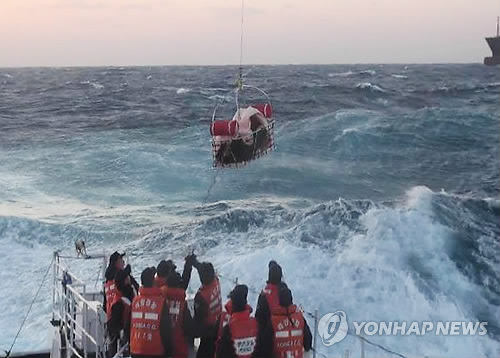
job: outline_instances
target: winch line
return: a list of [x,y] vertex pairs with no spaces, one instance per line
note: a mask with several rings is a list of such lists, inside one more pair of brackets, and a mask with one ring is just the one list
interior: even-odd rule
[[44,275],[36,293],[32,301],[19,329],[10,348],[6,353],[6,354],[5,358],[9,358],[13,348],[14,347],[16,342],[31,311],[34,304],[49,273],[53,263],[54,263],[55,255],[54,255]]
[[216,169],[214,169],[214,173],[212,176],[212,180],[210,184],[205,197],[203,201],[203,205],[206,205],[210,196],[211,193],[216,183],[217,176],[218,174],[218,170]]
[[241,18],[240,39],[240,51],[239,72],[239,76],[237,86],[238,86],[238,90],[241,90],[243,85],[242,60],[243,62],[243,38],[244,12],[244,0],[242,0],[241,7]]

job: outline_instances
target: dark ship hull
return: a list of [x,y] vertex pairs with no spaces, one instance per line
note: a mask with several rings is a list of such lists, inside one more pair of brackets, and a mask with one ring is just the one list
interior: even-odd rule
[[490,57],[485,57],[484,60],[484,64],[487,65],[500,65],[500,36],[495,36],[497,37],[490,37],[486,38],[486,40],[492,52],[492,56]]

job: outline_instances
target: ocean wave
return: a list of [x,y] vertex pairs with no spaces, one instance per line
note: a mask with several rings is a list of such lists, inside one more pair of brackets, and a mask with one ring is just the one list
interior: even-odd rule
[[[480,285],[474,273],[460,268],[458,253],[464,254],[467,248],[456,242],[457,223],[442,221],[436,211],[436,205],[445,205],[448,209],[460,211],[460,203],[458,208],[440,201],[440,195],[423,186],[411,188],[400,201],[380,206],[370,201],[339,200],[326,202],[301,209],[293,209],[278,205],[256,209],[237,207],[222,211],[214,217],[197,223],[191,228],[166,229],[148,245],[148,250],[168,240],[169,245],[177,245],[185,240],[203,256],[209,258],[215,263],[223,277],[239,279],[257,290],[264,279],[266,263],[271,259],[277,260],[283,267],[287,282],[293,291],[295,300],[309,311],[319,308],[320,314],[343,307],[353,320],[385,320],[389,317],[401,321],[424,320],[449,320],[450,315],[459,320],[482,320],[485,311],[490,315],[488,328],[493,332],[499,327],[490,318],[499,316],[492,296],[498,298],[498,283],[494,279],[491,293],[475,289]],[[438,355],[444,345],[449,353],[477,350],[479,356],[488,356],[488,351],[496,344],[491,335],[483,341],[468,336],[467,343],[458,348],[453,340],[448,338],[427,338],[425,348],[420,345],[411,348],[395,339],[380,337],[380,343],[406,354],[420,355],[428,352],[428,347],[439,342],[440,346],[434,353]],[[485,271],[481,280],[493,280],[497,263],[486,257],[475,264],[491,267]],[[311,285],[321,292],[321,298],[309,296]],[[343,290],[341,294],[330,289],[332,280]],[[408,312],[407,306],[419,307],[418,312]],[[223,286],[224,292],[229,291],[230,285],[227,281]],[[461,258],[469,261],[474,254],[467,254]],[[476,307],[468,305],[472,295]],[[323,352],[333,354],[335,350],[324,349]]]
[[355,86],[357,89],[368,90],[372,92],[374,92],[385,93],[386,91],[379,86],[371,83],[369,82],[361,82],[363,83],[359,83]]
[[[461,199],[436,193],[424,186],[412,187],[399,201],[381,204],[368,200],[351,200],[341,199],[312,204],[292,204],[282,199],[274,201],[256,198],[250,201],[213,203],[208,206],[210,210],[199,211],[203,218],[190,222],[174,222],[152,228],[149,232],[122,246],[132,255],[134,273],[166,257],[175,259],[179,266],[186,252],[194,249],[201,260],[211,260],[221,275],[223,295],[227,294],[232,286],[231,280],[236,277],[257,292],[265,281],[267,261],[274,259],[282,265],[287,283],[293,290],[295,302],[309,311],[319,310],[320,315],[340,307],[347,312],[351,320],[403,321],[422,320],[478,320],[485,311],[490,319],[489,330],[494,331],[496,326],[491,317],[498,317],[497,307],[490,299],[498,296],[494,268],[499,264],[488,257],[482,259],[482,251],[465,254],[469,249],[456,240],[456,234],[470,219],[462,214],[464,207]],[[45,224],[13,218],[0,218],[0,247],[10,245],[29,232],[28,241],[34,240],[43,246],[33,256],[33,265],[42,266],[40,260],[50,256],[48,246],[70,248],[75,234],[52,227],[46,232]],[[465,337],[466,342],[460,345],[448,337],[425,337],[425,345],[403,343],[393,337],[378,337],[377,342],[406,354],[420,355],[429,353],[428,349],[438,343],[440,348],[435,351],[436,356],[445,349],[454,354],[473,351],[475,356],[488,356],[487,352],[497,344],[488,336],[478,340],[473,337]],[[459,260],[480,260],[475,263],[483,266],[482,280],[488,280],[493,288],[491,292],[483,292],[474,273],[462,268]],[[320,348],[324,354],[335,354],[348,348],[356,351],[355,342],[347,340],[336,348]],[[457,216],[450,220],[444,220],[438,205]],[[44,319],[26,330],[29,337]],[[90,249],[103,241],[94,240],[88,245]],[[256,294],[250,293],[249,302],[256,302]],[[321,295],[310,296],[311,286]],[[331,290],[332,281],[343,290]],[[50,295],[46,296],[43,306],[50,304]],[[9,312],[8,317],[18,314],[20,309]],[[406,310],[410,306],[419,308],[413,312]],[[14,274],[26,278],[13,267]],[[474,308],[469,305],[469,299],[475,300]],[[45,345],[43,341],[31,340],[37,344]],[[198,283],[195,276],[192,283],[197,287]]]
[[378,73],[374,70],[364,70],[357,73],[360,75],[366,75],[373,76],[377,74]]
[[391,77],[398,79],[407,79],[408,77],[409,76],[396,74],[391,74]]
[[370,70],[363,70],[355,72],[351,71],[351,70],[343,72],[338,72],[330,73],[329,72],[328,77],[341,77],[360,76],[374,76],[378,73],[374,70],[368,69]]
[[493,89],[500,87],[500,82],[493,82],[495,83],[479,84],[470,84],[448,85],[442,85],[438,87],[428,89],[420,90],[416,90],[413,92],[422,93],[431,93],[429,94],[439,93],[449,95],[457,94],[478,93],[487,92]]
[[103,85],[96,82],[88,81],[81,81],[80,84],[88,85],[95,89],[101,89],[105,87]]
[[179,88],[176,91],[177,94],[185,94],[191,92],[191,89],[185,88],[181,88],[183,87]]
[[350,76],[354,74],[355,73],[351,71],[348,71],[344,72],[334,73],[330,73],[329,72],[328,77],[346,77]]

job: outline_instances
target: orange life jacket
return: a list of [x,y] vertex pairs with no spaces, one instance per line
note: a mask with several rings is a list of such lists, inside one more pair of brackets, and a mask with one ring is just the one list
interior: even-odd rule
[[273,311],[272,312],[271,320],[273,328],[273,344],[274,356],[277,358],[303,358],[304,352],[303,345],[305,321],[302,314],[295,305],[292,305],[287,308],[280,306]]
[[[225,310],[226,311],[222,311],[219,320],[216,342],[216,348],[220,339],[221,339],[224,327],[229,323],[231,316],[233,312],[232,305],[232,301],[228,300],[224,306]],[[245,310],[249,311],[250,314],[252,312],[252,308],[251,306],[247,304]]]
[[116,288],[115,281],[113,280],[107,280],[104,285],[104,292],[106,299],[106,309],[107,319],[108,321],[111,317],[111,307],[112,305],[115,301],[115,297],[118,291]]
[[277,284],[267,283],[265,287],[262,291],[265,295],[268,303],[269,309],[270,312],[279,307],[279,287]]
[[207,285],[203,285],[198,291],[202,297],[208,305],[208,314],[206,320],[207,324],[213,326],[216,322],[222,311],[222,304],[221,291],[219,281],[216,277],[211,283]]
[[250,316],[250,311],[247,307],[246,311],[232,313],[229,323],[229,326],[234,349],[237,357],[244,358],[251,357],[255,350],[258,332],[258,327],[256,319]]
[[172,357],[175,358],[186,358],[188,355],[188,346],[187,339],[183,327],[183,320],[187,304],[185,299],[186,295],[184,290],[181,288],[174,288],[170,287],[165,291],[166,307],[169,311],[172,327],[173,348]]
[[155,287],[149,288],[141,287],[139,291],[139,295],[134,298],[132,305],[130,343],[130,353],[138,355],[163,356],[165,352],[160,333],[160,320],[162,315],[164,303],[164,299],[159,288]]
[[122,317],[122,327],[125,327],[125,324],[130,321],[131,305],[131,301],[126,297],[122,296],[122,293],[118,290],[116,290],[114,297],[113,295],[113,299],[109,304],[110,308],[108,313],[107,311],[107,316],[108,322],[111,318],[112,308],[116,303],[121,301],[124,305],[124,309]]

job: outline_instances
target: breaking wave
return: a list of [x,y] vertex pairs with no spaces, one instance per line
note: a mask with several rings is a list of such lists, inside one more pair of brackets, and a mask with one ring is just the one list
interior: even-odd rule
[[358,83],[356,86],[356,88],[364,90],[368,90],[372,92],[378,92],[382,93],[387,92],[379,86],[368,82],[364,82],[362,83]]
[[[308,311],[331,312],[344,309],[349,321],[489,321],[487,337],[401,336],[372,337],[374,341],[408,356],[451,357],[494,357],[499,355],[500,285],[497,270],[500,260],[500,175],[498,121],[498,73],[479,65],[447,66],[254,66],[250,78],[271,94],[276,116],[276,151],[240,170],[211,171],[211,148],[208,128],[215,101],[226,99],[228,115],[232,115],[234,68],[56,69],[8,69],[13,78],[0,87],[0,98],[10,98],[0,106],[0,259],[4,267],[2,282],[6,294],[0,300],[5,312],[0,321],[0,349],[8,349],[36,288],[35,282],[44,272],[56,248],[72,254],[74,238],[84,235],[89,251],[126,249],[135,274],[164,258],[173,258],[180,268],[184,255],[194,249],[202,260],[212,260],[223,280],[223,295],[229,293],[235,277],[253,288],[248,302],[255,306],[256,292],[265,284],[267,261],[273,258],[282,264],[287,282],[293,290],[294,300]],[[18,343],[25,350],[49,348],[50,293],[47,285]],[[331,348],[320,347],[320,353],[340,357],[348,348],[353,356],[360,356],[359,343],[348,338]],[[367,346],[367,357],[380,357],[382,352]],[[191,290],[197,289],[198,279],[194,274]],[[87,271],[93,283],[97,272]],[[70,269],[85,272],[85,267],[74,266]],[[96,91],[90,82],[105,86]],[[409,76],[404,81],[391,75]]]

